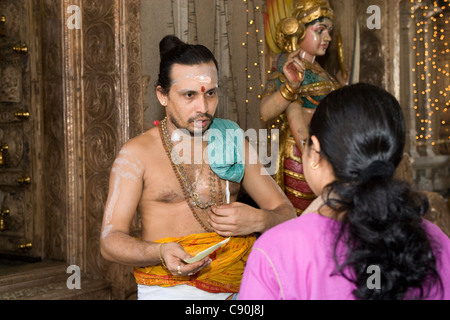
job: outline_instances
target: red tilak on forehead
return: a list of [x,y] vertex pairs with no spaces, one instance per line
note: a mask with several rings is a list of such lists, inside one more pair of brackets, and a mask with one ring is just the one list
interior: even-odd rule
[[205,93],[206,89],[203,85],[201,88],[202,93]]

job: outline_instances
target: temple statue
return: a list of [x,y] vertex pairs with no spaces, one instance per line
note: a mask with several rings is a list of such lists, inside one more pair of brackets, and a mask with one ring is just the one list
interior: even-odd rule
[[266,26],[266,37],[270,48],[276,56],[274,60],[272,71],[266,84],[261,101],[261,114],[264,121],[276,121],[280,130],[280,153],[278,161],[279,169],[274,178],[296,208],[297,214],[301,215],[304,211],[316,197],[306,182],[303,173],[303,166],[301,156],[304,143],[308,137],[308,124],[315,110],[322,99],[328,94],[344,84],[345,80],[341,84],[323,69],[316,60],[316,57],[325,55],[331,40],[331,33],[333,26],[334,13],[327,0],[269,0],[267,5],[268,11],[265,18]]

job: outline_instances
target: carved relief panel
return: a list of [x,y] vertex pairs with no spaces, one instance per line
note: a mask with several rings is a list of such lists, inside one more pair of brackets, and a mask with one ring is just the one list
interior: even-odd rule
[[20,66],[13,66],[11,61],[2,61],[2,67],[0,70],[0,102],[5,102],[20,103],[22,94],[22,74]]
[[34,235],[34,221],[36,206],[33,205],[33,166],[35,162],[33,158],[34,151],[33,140],[33,122],[30,118],[32,95],[30,59],[29,49],[26,44],[30,30],[28,23],[30,10],[30,1],[22,0],[0,0],[0,15],[2,19],[0,38],[0,254],[24,256],[39,256],[39,244],[33,249]]

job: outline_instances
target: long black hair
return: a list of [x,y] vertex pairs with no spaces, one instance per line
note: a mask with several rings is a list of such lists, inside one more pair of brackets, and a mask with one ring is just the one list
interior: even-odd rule
[[218,63],[213,54],[209,49],[202,45],[196,45],[186,44],[177,37],[172,35],[168,35],[163,38],[159,44],[161,61],[160,64],[160,70],[156,87],[160,86],[166,95],[169,93],[171,86],[171,72],[174,64],[188,65],[190,66],[205,63],[213,62],[218,70]]
[[[343,276],[357,286],[353,293],[357,299],[401,299],[426,298],[435,283],[442,284],[436,266],[436,260],[431,243],[423,226],[423,216],[427,213],[429,206],[427,198],[419,192],[415,192],[409,184],[393,178],[395,170],[403,156],[405,144],[405,122],[401,108],[396,98],[383,89],[366,84],[358,84],[342,88],[328,95],[317,108],[310,124],[310,136],[316,136],[321,146],[321,156],[328,160],[334,171],[336,180],[328,186],[324,192],[325,204],[333,210],[338,218],[342,213],[342,224],[337,233],[334,249],[334,256],[336,264],[336,274]],[[381,272],[381,289],[375,290],[367,285],[370,274],[367,269],[371,266],[377,266]],[[337,246],[342,243],[346,246],[347,252],[345,257],[337,257]],[[416,297],[411,296],[413,291],[420,294]],[[312,144],[311,138],[308,143]]]

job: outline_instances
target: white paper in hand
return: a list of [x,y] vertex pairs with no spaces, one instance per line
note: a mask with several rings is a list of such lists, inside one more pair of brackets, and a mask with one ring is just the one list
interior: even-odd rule
[[231,238],[227,238],[227,239],[202,251],[192,258],[184,260],[185,263],[191,264],[197,262],[201,260],[221,247],[227,243],[230,239]]

